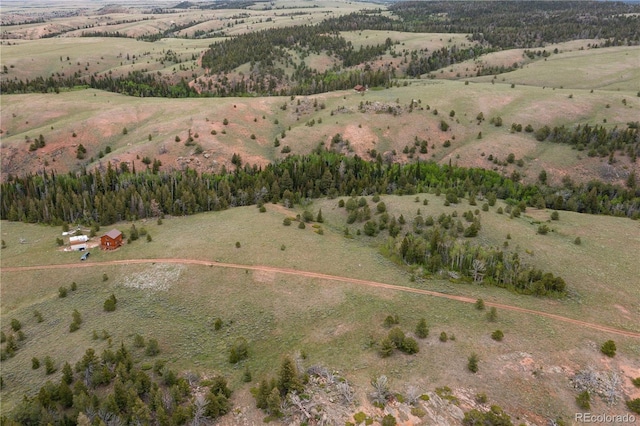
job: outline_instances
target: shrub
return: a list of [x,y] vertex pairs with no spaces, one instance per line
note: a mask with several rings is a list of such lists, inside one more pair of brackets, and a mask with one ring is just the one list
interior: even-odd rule
[[580,409],[586,410],[590,409],[590,394],[588,390],[585,390],[577,395],[575,399],[577,404]]
[[448,337],[445,331],[441,332],[440,337],[439,335],[439,340],[442,342],[447,342],[448,338]]
[[39,323],[43,322],[43,317],[41,313],[37,310],[35,311],[34,312],[34,317],[35,317],[37,322]]
[[241,249],[241,244],[238,240],[235,244],[235,247],[239,249],[240,247]]
[[498,341],[502,341],[504,336],[504,333],[500,330],[496,330],[491,334],[491,338],[494,340]]
[[105,273],[103,273],[102,280],[103,282],[108,280],[108,275]]
[[395,316],[389,315],[384,319],[383,326],[387,328],[389,328],[393,326],[394,325],[399,324],[399,319],[398,315],[393,315]]
[[302,221],[300,221],[298,227],[300,229],[305,229],[306,227],[305,223]]
[[483,299],[482,298],[478,298],[480,299],[477,299],[474,306],[475,306],[477,310],[484,310],[485,308],[485,304]]
[[449,129],[449,126],[447,122],[443,120],[441,120],[440,125],[440,129],[445,132]]
[[305,210],[302,215],[303,220],[308,223],[313,221],[313,214],[307,210]]
[[252,375],[247,365],[246,367],[242,377],[242,381],[245,383],[248,383],[252,381]]
[[283,220],[283,225],[286,226],[290,226],[292,222],[292,221],[289,217],[285,217]]
[[555,221],[559,220],[559,215],[558,211],[553,211],[551,214],[551,220],[557,220]]
[[429,333],[429,329],[426,321],[423,317],[418,323],[416,327],[415,332],[416,336],[422,339],[427,337]]
[[145,344],[144,337],[139,334],[135,334],[134,339],[134,347],[141,348],[145,347]]
[[465,413],[462,423],[464,426],[483,425],[497,425],[512,426],[513,424],[509,416],[498,406],[493,405],[489,412],[483,412],[476,409],[473,409]]
[[57,369],[52,359],[48,356],[46,356],[44,360],[45,365],[45,369],[46,375],[50,375],[54,373]]
[[407,337],[403,340],[402,345],[399,349],[405,353],[410,354],[415,354],[415,353],[419,352],[419,347],[417,341],[413,338],[411,337]]
[[474,353],[472,353],[468,359],[468,363],[467,366],[468,368],[472,373],[476,373],[478,370],[478,355]]
[[383,417],[382,422],[382,426],[396,426],[397,424],[396,418],[392,415],[391,414],[387,414],[387,415]]
[[37,357],[33,357],[32,360],[32,369],[38,369],[40,366],[40,362],[38,358]]
[[580,237],[576,237],[574,241],[574,244],[577,245],[581,245],[581,239]]
[[78,330],[80,327],[79,323],[73,322],[70,324],[69,330],[70,332],[74,332]]
[[21,322],[18,320],[14,318],[15,319],[12,319],[10,323],[11,329],[15,332],[19,331],[21,328]]
[[233,345],[230,349],[229,356],[229,363],[235,364],[242,360],[248,358],[248,344],[245,338],[240,337],[236,339]]
[[59,298],[63,298],[67,297],[67,288],[62,286],[60,287],[59,288]]
[[154,356],[160,353],[160,351],[159,344],[157,340],[153,338],[148,340],[146,348],[145,353],[148,356]]
[[541,235],[546,235],[550,230],[550,228],[545,224],[541,225],[540,225],[537,230],[537,233]]
[[614,341],[612,340],[607,340],[601,347],[601,352],[606,355],[610,357],[614,357],[616,355],[616,351],[617,349]]
[[629,409],[630,410],[635,413],[640,414],[640,398],[635,398],[637,399],[630,400],[626,402],[626,404]]
[[497,319],[497,309],[494,307],[493,306],[487,314],[487,320],[491,322],[495,322]]
[[640,389],[640,377],[636,377],[638,378],[632,379],[632,383],[635,387],[639,387]]
[[385,358],[391,356],[395,348],[396,348],[393,342],[390,338],[386,337],[380,341],[378,352],[381,357]]
[[115,311],[116,307],[117,299],[116,301],[115,295],[112,294],[109,298],[104,301],[103,307],[106,312],[111,312]]

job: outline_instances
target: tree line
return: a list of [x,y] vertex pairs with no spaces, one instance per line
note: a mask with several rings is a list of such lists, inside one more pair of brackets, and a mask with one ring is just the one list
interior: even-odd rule
[[597,156],[604,157],[611,155],[616,152],[626,154],[634,164],[640,153],[640,135],[638,132],[640,125],[638,122],[629,122],[626,128],[619,129],[616,125],[613,129],[608,129],[603,126],[597,125],[592,126],[588,124],[582,125],[578,125],[573,129],[568,129],[564,125],[552,127],[544,126],[535,131],[534,135],[539,142],[546,141],[556,143],[562,143],[570,145],[580,151],[587,151],[588,156],[593,157]]
[[429,33],[455,33],[472,34],[472,39],[498,49],[525,48],[541,47],[549,43],[555,43],[579,39],[601,39],[615,45],[627,44],[636,46],[640,41],[640,6],[636,4],[617,2],[576,1],[556,2],[523,1],[515,3],[505,2],[496,3],[492,2],[480,3],[471,1],[449,2],[444,1],[430,2],[411,1],[394,3],[388,8],[401,19],[395,21],[380,17],[375,22],[369,21],[371,27],[376,26],[380,29]]
[[431,191],[452,191],[461,197],[471,193],[477,196],[496,197],[515,205],[519,202],[562,210],[640,218],[640,189],[623,187],[596,181],[578,185],[567,179],[562,188],[538,184],[524,184],[489,170],[442,165],[431,162],[418,162],[411,164],[384,164],[381,159],[370,162],[356,156],[351,157],[317,148],[314,153],[302,156],[291,156],[263,167],[243,165],[239,156],[234,170],[199,174],[194,170],[155,172],[149,168],[141,172],[117,170],[110,163],[93,171],[59,174],[52,170],[20,177],[10,176],[1,186],[0,217],[4,220],[51,224],[76,223],[109,225],[118,221],[170,215],[186,215],[238,206],[279,201],[289,206],[312,197],[370,194],[412,194]]

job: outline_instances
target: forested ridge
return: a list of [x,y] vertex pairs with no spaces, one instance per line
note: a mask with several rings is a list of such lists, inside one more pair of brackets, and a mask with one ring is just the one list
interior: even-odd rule
[[[151,72],[135,72],[115,77],[105,74],[42,77],[28,81],[3,79],[0,88],[3,93],[51,92],[83,85],[133,96],[150,96],[169,97],[312,94],[352,88],[356,83],[372,87],[389,85],[391,80],[404,75],[414,77],[492,52],[512,48],[541,48],[548,44],[580,39],[598,39],[602,41],[593,46],[637,45],[640,41],[640,6],[621,2],[550,2],[546,1],[494,2],[461,2],[397,2],[388,7],[396,18],[383,15],[381,10],[355,13],[325,20],[318,24],[275,28],[235,36],[212,44],[202,57],[203,76],[195,79],[195,87],[190,87],[185,80],[166,82]],[[369,63],[387,53],[395,54],[391,37],[381,44],[367,45],[356,48],[342,36],[341,31],[384,30],[427,33],[454,33],[469,34],[470,46],[451,46],[432,51],[426,50],[403,51],[404,59],[400,65],[374,67]],[[310,67],[303,61],[310,53],[332,56],[337,63],[329,69],[319,70]],[[149,42],[171,35],[183,26],[143,37]],[[232,76],[226,75],[245,63],[251,65],[248,75]],[[478,70],[479,75],[500,70]],[[293,68],[293,72],[286,72],[285,67]],[[85,33],[85,36],[106,35]]]
[[[453,189],[460,198],[472,194],[483,197],[495,196],[512,204],[523,202],[528,205],[596,214],[603,214],[640,218],[640,189],[623,187],[595,181],[579,185],[567,180],[563,188],[519,183],[492,171],[421,162],[406,165],[369,162],[357,156],[352,157],[321,150],[305,156],[292,156],[263,168],[248,165],[240,166],[233,171],[216,174],[200,174],[192,170],[153,173],[150,169],[136,173],[118,171],[109,164],[105,170],[60,174],[50,171],[19,177],[11,177],[2,185],[1,218],[7,220],[54,224],[80,222],[107,225],[123,220],[132,220],[165,214],[185,215],[259,203],[280,202],[290,205],[306,198],[331,197],[370,194],[412,194],[420,192]],[[238,155],[235,164],[242,163]]]

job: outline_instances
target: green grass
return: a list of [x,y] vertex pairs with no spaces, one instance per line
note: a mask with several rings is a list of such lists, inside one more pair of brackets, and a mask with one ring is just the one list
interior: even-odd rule
[[[549,225],[555,230],[546,236],[536,236],[534,223],[542,213],[532,211],[513,221],[492,211],[482,213],[482,230],[477,240],[493,245],[501,244],[507,232],[513,236],[509,243],[528,261],[565,278],[573,293],[566,301],[517,295],[501,289],[435,280],[410,282],[408,271],[379,255],[376,241],[365,237],[347,240],[342,234],[345,215],[337,200],[319,200],[306,208],[315,213],[322,207],[325,235],[317,235],[309,225],[305,230],[282,226],[282,218],[296,213],[268,204],[265,214],[253,206],[181,218],[167,218],[160,227],[154,222],[139,223],[154,237],[151,243],[140,240],[109,253],[93,250],[90,260],[96,267],[24,272],[3,272],[1,292],[2,328],[6,333],[11,317],[21,320],[27,339],[15,357],[2,363],[2,373],[6,386],[2,393],[4,413],[27,392],[34,392],[47,378],[42,369],[31,370],[31,357],[52,356],[60,368],[63,360],[77,361],[89,346],[101,352],[109,342],[91,339],[92,330],[109,332],[113,345],[132,344],[135,333],[159,339],[162,352],[158,357],[178,370],[225,374],[236,389],[244,388],[240,380],[245,366],[228,364],[228,348],[239,335],[249,341],[250,355],[247,363],[255,379],[272,375],[282,355],[304,350],[309,356],[306,365],[323,364],[343,372],[364,398],[371,377],[386,373],[400,392],[409,382],[430,390],[436,386],[469,387],[486,393],[503,407],[527,406],[542,415],[570,412],[574,395],[561,385],[567,381],[563,374],[545,374],[532,392],[528,383],[532,378],[533,365],[551,369],[570,361],[574,365],[598,364],[599,354],[589,343],[609,338],[602,333],[553,322],[545,318],[499,310],[497,323],[486,322],[485,314],[470,304],[343,283],[257,271],[201,266],[155,264],[100,266],[99,261],[174,256],[252,265],[273,265],[429,289],[531,308],[635,330],[640,321],[634,307],[639,298],[633,287],[633,252],[640,244],[634,234],[635,221],[560,212],[560,220]],[[2,222],[2,235],[8,245],[2,252],[2,267],[35,264],[80,262],[78,253],[59,253],[54,243],[60,228]],[[431,330],[428,339],[419,340],[421,352],[415,356],[397,354],[382,360],[374,349],[365,347],[371,335],[378,340],[389,331],[382,326],[385,316],[396,313],[400,316],[400,327],[411,336],[419,318],[426,318]],[[411,220],[419,207],[423,215],[456,210],[460,213],[472,208],[465,203],[444,208],[441,196],[419,194],[419,204],[411,197],[383,196],[389,212]],[[616,337],[618,363],[638,357],[637,341]],[[481,382],[473,381],[465,366],[470,352],[479,353]],[[67,331],[74,308],[81,312],[84,322],[75,334]],[[101,307],[112,292],[118,299],[116,312],[106,313]],[[57,298],[60,285],[69,288],[73,280],[79,288],[63,299]],[[489,334],[498,327],[506,333],[503,342],[492,341]],[[441,344],[436,337],[443,331],[457,340]],[[136,363],[154,362],[136,350]],[[214,332],[213,323],[217,317],[225,321],[221,330]],[[37,324],[32,311],[41,311],[45,322]],[[575,235],[582,235],[582,246],[571,244]],[[117,227],[126,232],[130,224],[121,224]],[[619,236],[617,242],[608,238],[611,233]]]
[[[552,87],[570,89],[621,91],[637,91],[640,84],[640,71],[637,65],[638,47],[613,47],[608,48],[580,50],[552,55],[545,60],[538,60],[527,65],[523,68],[503,75],[507,83]],[[472,81],[489,81],[493,76],[473,78]]]

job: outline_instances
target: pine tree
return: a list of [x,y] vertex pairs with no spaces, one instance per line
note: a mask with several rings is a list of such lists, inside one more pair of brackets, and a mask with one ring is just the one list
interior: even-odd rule
[[427,337],[429,333],[429,329],[427,324],[426,319],[422,318],[417,324],[415,332],[416,336],[422,339]]
[[70,385],[73,381],[73,373],[70,365],[67,361],[65,363],[62,370],[62,382],[68,384],[66,385]]
[[285,395],[292,391],[301,391],[302,387],[301,383],[298,377],[298,373],[294,362],[288,355],[283,359],[278,377],[278,381],[277,386],[279,391],[281,395]]
[[282,400],[277,388],[273,388],[267,399],[267,407],[271,415],[278,417],[281,415],[280,407],[282,403]]

